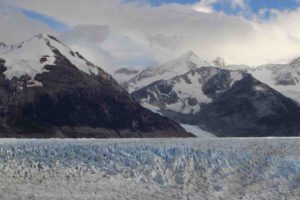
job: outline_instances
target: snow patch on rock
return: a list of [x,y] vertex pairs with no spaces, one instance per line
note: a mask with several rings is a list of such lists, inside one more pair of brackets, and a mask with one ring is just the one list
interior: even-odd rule
[[201,60],[196,54],[191,51],[189,51],[183,55],[165,64],[164,64],[157,68],[152,68],[145,70],[142,71],[131,79],[123,84],[126,89],[131,93],[155,81],[162,80],[168,80],[178,75],[181,75],[193,69],[200,68],[198,67],[205,66],[210,65],[210,64],[206,62]]
[[5,51],[6,52],[1,52],[0,57],[5,60],[5,66],[7,69],[4,73],[7,78],[11,80],[14,77],[19,78],[25,75],[30,76],[32,83],[36,75],[48,71],[43,67],[46,65],[56,65],[55,61],[57,55],[53,51],[57,51],[65,57],[75,66],[80,70],[88,74],[93,75],[91,74],[98,75],[98,68],[90,63],[78,54],[52,36],[50,36],[43,34],[39,34],[28,40],[20,43],[17,45],[11,46],[10,49]]

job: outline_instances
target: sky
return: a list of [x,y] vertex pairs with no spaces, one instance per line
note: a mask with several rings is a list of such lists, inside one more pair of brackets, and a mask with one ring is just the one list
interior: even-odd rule
[[[79,51],[96,64],[114,67],[129,67],[136,68],[157,66],[188,51],[193,51],[203,60],[210,61],[218,57],[223,57],[228,64],[244,64],[253,66],[271,63],[285,63],[300,55],[300,27],[298,23],[300,19],[300,0],[101,0],[87,0],[83,1],[77,0],[0,0],[0,16],[4,9],[7,13],[12,7],[15,13],[19,8],[18,16],[22,15],[28,26],[26,35],[39,31],[48,31],[56,35],[73,48]],[[14,15],[11,15],[8,31],[19,26],[20,21],[12,20]],[[20,30],[15,37],[21,37],[24,30]],[[6,36],[4,31],[0,40]],[[35,25],[29,29],[30,24]]]
[[[222,1],[214,0],[153,0],[149,0],[147,1],[142,1],[143,5],[148,4],[155,7],[171,4],[194,5],[195,7],[199,6],[200,7],[206,8],[212,12],[214,11],[223,12],[229,15],[241,15],[248,18],[254,15],[259,15],[263,11],[270,11],[274,10],[283,11],[288,11],[297,9],[300,5],[300,0],[220,0]],[[56,31],[61,32],[68,30],[68,26],[52,17],[43,14],[43,13],[32,11],[33,10],[22,9],[22,12],[28,17],[39,21],[44,23]],[[123,3],[132,3],[136,2],[136,0],[127,0]],[[264,19],[269,18],[270,14],[265,16],[260,16]]]
[[25,9],[21,9],[22,12],[25,16],[43,23],[45,24],[55,31],[59,32],[63,32],[68,30],[68,29],[67,25],[54,19],[54,18],[44,15],[41,13]]

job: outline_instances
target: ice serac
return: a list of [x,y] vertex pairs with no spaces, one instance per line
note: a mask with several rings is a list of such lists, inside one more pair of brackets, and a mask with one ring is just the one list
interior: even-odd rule
[[192,135],[184,131],[177,123],[143,108],[131,98],[127,92],[107,73],[87,60],[79,53],[74,51],[52,36],[40,34],[27,41],[22,42],[4,53],[0,54],[0,137],[37,137],[41,138],[56,137],[70,137],[74,138],[83,137],[103,138],[112,137],[186,137]]
[[132,93],[132,96],[144,106],[179,122],[184,124],[197,125],[203,129],[218,136],[244,136],[248,137],[255,136],[300,136],[300,108],[295,102],[258,80],[244,70],[228,70],[212,67],[203,67],[191,71],[185,74],[166,81],[158,81],[151,84]]
[[122,84],[124,88],[125,88],[131,93],[155,81],[162,80],[167,80],[176,76],[179,75],[183,74],[191,70],[191,69],[195,69],[199,67],[208,65],[210,64],[200,59],[194,52],[190,51],[181,56],[180,56],[180,57],[160,66],[161,67],[147,69],[142,71],[131,79],[123,84]]

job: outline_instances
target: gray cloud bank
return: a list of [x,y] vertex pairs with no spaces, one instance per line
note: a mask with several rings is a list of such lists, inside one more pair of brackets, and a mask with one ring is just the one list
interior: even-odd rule
[[230,16],[224,13],[214,11],[209,8],[202,8],[198,5],[190,5],[168,4],[157,7],[153,7],[146,3],[125,3],[118,0],[87,0],[83,1],[77,0],[11,0],[10,2],[17,6],[35,11],[52,17],[74,28],[60,35],[70,45],[86,54],[88,58],[104,65],[140,67],[144,66],[151,67],[169,60],[187,51],[192,50],[204,60],[212,60],[219,56],[223,57],[232,63],[253,65],[285,62],[300,55],[300,26],[296,24],[300,21],[300,10],[286,11],[271,11],[275,14],[271,19],[261,20],[259,16],[247,19],[242,16]]

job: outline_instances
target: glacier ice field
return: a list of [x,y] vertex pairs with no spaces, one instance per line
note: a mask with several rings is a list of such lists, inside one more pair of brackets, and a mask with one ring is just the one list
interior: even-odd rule
[[205,200],[216,199],[220,200],[231,199],[288,199],[300,199],[300,138],[229,138],[225,139],[215,138],[192,138],[188,139],[121,139],[98,140],[88,139],[47,139],[43,140],[31,139],[0,139],[0,200],[29,199],[55,200],[62,199],[150,199],[170,199]]

